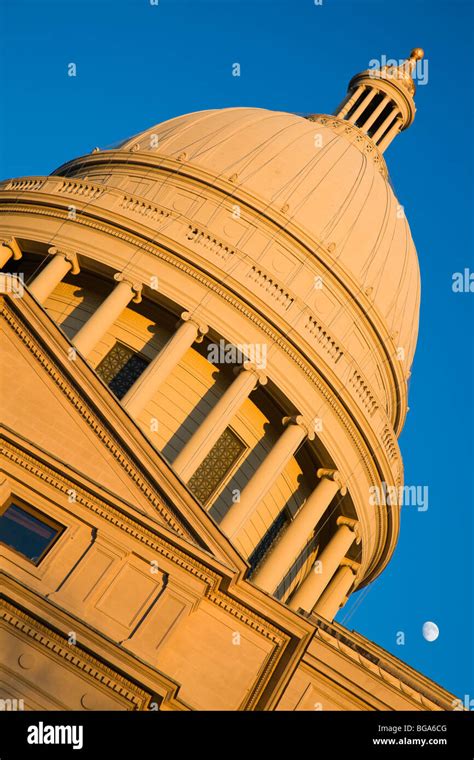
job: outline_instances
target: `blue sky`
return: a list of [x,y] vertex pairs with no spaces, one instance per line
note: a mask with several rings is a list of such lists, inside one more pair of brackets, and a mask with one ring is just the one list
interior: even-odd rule
[[[460,696],[474,695],[473,654],[473,387],[472,334],[474,293],[452,293],[452,273],[474,268],[472,211],[473,127],[472,3],[455,0],[400,0],[396,2],[323,0],[322,7],[310,0],[198,1],[162,0],[154,7],[149,0],[65,0],[36,2],[1,0],[0,103],[0,176],[45,175],[65,161],[99,146],[105,147],[174,115],[205,108],[249,105],[299,113],[332,111],[344,96],[349,79],[377,57],[403,58],[416,45],[425,49],[429,67],[428,85],[417,88],[417,116],[412,127],[393,142],[386,155],[392,181],[409,219],[420,260],[422,276],[421,328],[410,388],[410,411],[401,439],[407,483],[429,486],[429,508],[425,513],[409,507],[403,511],[401,537],[393,559],[382,576],[360,595],[354,595],[338,618]],[[422,638],[421,627],[427,619],[436,622],[441,632],[436,642],[428,643]],[[241,63],[241,77],[230,76],[233,62]],[[78,76],[67,77],[67,65],[74,61]],[[396,645],[398,631],[405,632],[406,644]]]

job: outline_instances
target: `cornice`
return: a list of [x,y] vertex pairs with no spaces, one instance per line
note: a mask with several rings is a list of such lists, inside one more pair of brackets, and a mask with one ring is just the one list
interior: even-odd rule
[[[210,192],[220,197],[224,194],[257,214],[261,220],[265,220],[273,227],[277,227],[279,234],[304,251],[305,256],[315,257],[324,268],[329,281],[337,281],[347,299],[356,305],[362,319],[369,324],[392,375],[394,381],[395,397],[392,404],[395,416],[392,422],[396,435],[401,431],[406,413],[406,381],[401,369],[392,358],[396,353],[396,347],[381,315],[373,302],[350,273],[338,263],[325,247],[288,219],[284,212],[272,207],[262,199],[237,186],[222,176],[217,177],[193,165],[184,164],[176,160],[149,153],[126,153],[126,162],[123,151],[108,151],[104,153],[95,153],[69,162],[60,167],[49,177],[35,177],[8,181],[0,184],[0,205],[2,191],[18,190],[21,194],[31,192],[36,195],[48,180],[55,179],[65,184],[69,178],[61,176],[61,171],[76,169],[81,172],[90,165],[100,164],[107,160],[109,172],[111,163],[115,169],[145,168],[148,172],[170,174],[179,179],[189,180],[206,186]],[[118,189],[77,178],[72,174],[69,183],[75,186],[74,192],[79,203],[82,195],[87,205],[106,193],[118,196],[125,200],[144,205],[143,213],[159,213],[161,219],[164,213],[173,213],[139,196],[134,196]],[[58,199],[53,193],[50,198]]]
[[80,415],[101,441],[135,484],[146,497],[150,504],[172,529],[182,536],[186,536],[191,539],[191,534],[171,514],[165,507],[163,503],[155,497],[152,487],[139,473],[132,465],[129,458],[115,440],[110,437],[104,428],[98,421],[91,407],[87,404],[76,394],[72,385],[49,359],[38,343],[32,336],[26,326],[8,306],[6,299],[1,299],[0,313],[30,352],[54,381],[56,385],[72,404]]
[[[33,476],[53,487],[57,491],[65,496],[69,494],[72,486],[75,493],[75,502],[126,533],[155,551],[157,549],[155,533],[133,518],[128,516],[83,487],[78,486],[77,482],[47,465],[35,456],[4,438],[0,449],[0,453],[8,460]],[[162,546],[169,552],[169,556],[176,551],[180,551],[176,546],[161,538]],[[182,538],[182,534],[177,533],[178,538]],[[189,556],[181,551],[183,557]]]
[[[56,358],[58,350],[63,357],[67,355],[70,343],[54,322],[25,289],[24,298],[17,300],[7,295],[0,298],[0,316],[8,316],[7,322],[23,341],[22,334],[28,341],[24,344],[48,371],[68,400],[90,426],[101,442],[109,446],[111,451],[127,472],[134,474],[135,478],[152,509],[152,513],[168,515],[165,526],[192,546],[199,546],[209,553],[223,559],[229,566],[247,568],[246,564],[237,551],[180,480],[166,461],[88,365],[78,356],[75,362],[67,362],[67,368]],[[179,520],[167,502],[181,510]]]
[[356,635],[359,641],[354,641],[354,634],[341,626],[334,626],[314,615],[313,616],[318,627],[314,636],[338,651],[345,657],[349,658],[387,684],[415,702],[424,710],[453,710],[454,696],[440,688],[436,689],[444,695],[430,693],[405,672],[409,668],[403,662],[396,660],[396,664],[391,664],[385,659],[365,648],[360,636]]
[[22,636],[35,642],[36,645],[46,650],[49,657],[52,653],[58,658],[62,659],[64,663],[84,674],[88,681],[95,682],[108,691],[112,692],[127,702],[130,710],[147,710],[152,694],[142,689],[104,663],[81,648],[79,644],[70,645],[66,637],[60,635],[5,599],[0,599],[0,619]]
[[[176,546],[131,517],[125,515],[105,502],[75,486],[76,495],[75,501],[98,516],[132,537],[205,583],[208,588],[206,596],[214,603],[232,614],[254,630],[280,646],[283,640],[280,630],[261,617],[250,616],[247,608],[221,592],[219,586],[223,578],[189,553]],[[46,482],[65,495],[74,483],[7,441],[3,446],[2,454],[8,459],[38,478]]]
[[[35,625],[39,624],[60,638],[60,643],[64,643],[64,632],[74,631],[79,642],[79,651],[89,655],[93,660],[98,659],[100,665],[111,670],[113,674],[123,677],[125,681],[140,689],[154,701],[158,698],[161,702],[159,709],[186,711],[191,709],[179,696],[180,684],[176,681],[139,658],[133,653],[75,616],[35,590],[31,589],[9,574],[0,570],[0,585],[2,592],[0,600],[5,600]],[[66,643],[67,650],[75,652],[77,644],[73,646]]]
[[[170,466],[110,392],[103,384],[89,365],[78,356],[75,362],[67,362],[66,369],[56,357],[58,350],[61,356],[66,356],[70,343],[54,322],[25,289],[23,299],[16,300],[6,296],[0,298],[0,315],[8,314],[7,321],[20,336],[24,335],[32,348],[32,353],[48,371],[68,400],[97,434],[99,440],[109,445],[112,453],[120,459],[126,472],[131,471],[142,485],[141,491],[153,509],[151,515],[156,512],[170,518],[165,521],[165,528],[179,536],[192,547],[197,547],[225,562],[228,567],[241,567],[241,575],[248,567],[236,549],[176,475]],[[180,511],[181,521],[167,502]],[[144,511],[143,516],[151,520],[150,514]],[[160,490],[163,494],[160,500]]]

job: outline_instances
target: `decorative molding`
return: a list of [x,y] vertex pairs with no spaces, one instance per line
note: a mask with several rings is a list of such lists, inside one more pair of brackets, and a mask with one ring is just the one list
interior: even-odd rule
[[234,600],[230,601],[230,599],[223,594],[214,592],[211,590],[206,597],[215,604],[256,632],[266,638],[278,647],[280,647],[291,639],[275,626],[256,615],[251,616],[248,609]]
[[255,615],[250,617],[248,610],[242,605],[232,601],[232,607],[229,607],[228,600],[221,594],[214,594],[210,592],[208,597],[212,602],[231,614],[243,623],[251,628],[259,634],[264,636],[272,642],[273,648],[267,656],[260,669],[253,686],[246,697],[243,704],[240,709],[252,710],[262,693],[270,675],[273,671],[276,663],[280,658],[290,639],[291,638],[271,624],[265,621],[263,626],[259,617]]
[[0,619],[4,620],[7,624],[47,650],[48,654],[53,653],[86,675],[91,681],[95,681],[103,687],[115,693],[130,704],[130,709],[142,711],[147,709],[151,699],[152,694],[145,691],[104,663],[82,649],[78,644],[72,645],[68,644],[67,638],[60,635],[15,606],[10,602],[2,599],[0,603]]
[[[394,444],[392,434],[388,427],[389,426],[385,426],[382,432],[381,439],[386,451],[388,457],[391,462],[395,459],[399,459],[398,452],[398,447]],[[402,485],[397,480],[397,485]]]
[[247,705],[254,704],[259,697],[274,666],[275,661],[279,659],[290,639],[288,635],[266,620],[220,590],[221,576],[181,550],[136,521],[88,492],[74,482],[59,474],[19,448],[7,442],[4,445],[4,455],[18,465],[49,484],[66,495],[72,485],[76,493],[76,502],[110,523],[184,571],[189,573],[204,583],[206,587],[204,597],[251,629],[271,642],[274,648],[266,660],[262,669],[247,698]]
[[309,313],[304,327],[318,342],[327,352],[334,361],[335,365],[339,361],[344,354],[344,352],[337,344],[326,329],[319,323],[313,314]]
[[437,708],[443,710],[453,709],[452,704],[443,703],[435,695],[430,695],[423,691],[410,678],[401,678],[399,669],[392,668],[389,663],[384,662],[381,658],[373,655],[362,647],[354,642],[347,636],[342,634],[330,625],[313,615],[318,627],[314,636],[334,648],[357,663],[363,668],[371,672],[378,678],[394,687],[406,696],[410,697],[420,704],[423,709],[433,710]]
[[37,178],[39,179],[31,178],[26,178],[14,179],[10,180],[6,183],[5,190],[35,191],[40,189],[45,183],[49,178],[47,177]]
[[313,114],[305,117],[310,121],[317,123],[339,133],[341,133],[365,155],[369,156],[378,170],[384,178],[388,178],[388,172],[384,157],[373,141],[360,129],[346,120],[331,116]]
[[[125,531],[138,540],[142,540],[141,532],[146,530],[107,503],[96,497],[92,497],[86,490],[78,486],[76,482],[69,479],[39,461],[23,449],[10,443],[4,442],[0,451],[4,457],[67,496],[70,492],[72,486],[74,486],[76,502],[97,514],[98,516]],[[155,535],[150,532],[150,536]]]
[[151,506],[158,512],[168,525],[180,535],[185,536],[192,540],[191,535],[178,522],[165,507],[163,503],[155,497],[153,489],[149,483],[141,477],[137,470],[133,467],[125,453],[115,440],[110,437],[104,428],[100,425],[91,409],[75,392],[71,385],[57,367],[47,358],[31,335],[26,327],[8,307],[5,299],[3,299],[0,313],[19,337],[35,358],[48,373],[62,392],[72,404],[85,421],[148,500]]
[[[366,381],[359,371],[355,370],[350,377],[348,383],[352,386],[371,416],[379,409],[379,407]],[[388,454],[388,447],[384,444],[385,446]]]
[[287,310],[291,307],[295,300],[288,292],[284,290],[282,286],[270,275],[256,265],[252,265],[246,276],[262,288],[273,298],[282,305],[285,310]]
[[91,200],[95,200],[101,197],[107,191],[107,187],[95,185],[91,183],[86,183],[75,180],[65,180],[57,189],[57,193],[66,193],[83,197]]
[[197,245],[207,249],[225,261],[227,260],[236,253],[235,249],[230,246],[222,240],[210,233],[198,227],[193,223],[189,223],[185,237],[189,241]]
[[165,208],[139,199],[131,195],[122,195],[118,205],[126,211],[143,216],[156,222],[163,222],[168,218],[174,216]]

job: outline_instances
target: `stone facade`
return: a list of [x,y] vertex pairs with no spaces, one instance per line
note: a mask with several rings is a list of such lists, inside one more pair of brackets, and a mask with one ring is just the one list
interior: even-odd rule
[[2,409],[4,469],[0,486],[1,699],[23,699],[27,709],[76,710],[453,710],[454,697],[359,635],[332,621],[350,594],[371,582],[384,569],[395,547],[399,525],[399,507],[371,505],[370,490],[384,482],[402,486],[403,468],[397,441],[407,410],[407,381],[416,344],[419,300],[419,266],[408,225],[388,180],[383,150],[414,118],[412,66],[421,53],[415,50],[404,69],[360,74],[351,81],[348,96],[334,116],[303,116],[246,108],[188,114],[158,125],[112,149],[75,159],[48,176],[8,180],[0,184],[0,222],[2,278]]

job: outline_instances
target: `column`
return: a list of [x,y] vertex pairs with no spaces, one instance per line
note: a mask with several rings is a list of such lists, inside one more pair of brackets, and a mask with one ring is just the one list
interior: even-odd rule
[[[337,521],[338,528],[321,554],[317,558],[315,565],[309,572],[290,600],[289,606],[297,611],[300,607],[309,614],[318,600],[354,541],[358,536],[358,524],[354,521],[344,517],[339,517]],[[320,567],[322,572],[314,571]]]
[[159,387],[168,376],[194,342],[202,340],[202,336],[207,332],[208,327],[200,323],[186,311],[180,316],[183,321],[175,333],[169,340],[132,386],[122,399],[122,403],[132,416],[137,416],[147,403],[154,395]]
[[378,92],[376,89],[371,89],[364,98],[353,114],[348,117],[348,121],[356,125],[357,120],[363,113]]
[[220,527],[227,536],[233,540],[256,511],[259,505],[300,445],[306,437],[313,439],[314,435],[313,429],[306,424],[302,416],[286,417],[282,421],[286,426],[285,430],[240,494],[240,501],[232,505],[221,522]]
[[353,562],[350,560],[344,559],[334,576],[321,596],[314,609],[316,614],[330,621],[332,621],[340,608],[344,604],[356,578],[359,567],[358,563]]
[[3,268],[8,261],[12,258],[15,260],[19,260],[22,256],[22,252],[17,241],[15,237],[11,237],[1,241],[0,246],[0,268]]
[[391,109],[391,110],[380,126],[372,136],[372,140],[377,143],[377,142],[383,135],[388,128],[393,122],[396,117],[398,112],[396,107]]
[[373,124],[383,111],[390,101],[390,97],[387,95],[385,95],[382,100],[365,122],[364,121],[363,127],[364,131],[368,131]]
[[73,342],[77,349],[86,357],[90,354],[99,341],[107,332],[133,298],[134,303],[139,303],[141,299],[141,285],[134,284],[120,273],[113,276],[118,283],[113,290],[106,298],[77,333],[74,337]]
[[29,286],[30,293],[34,296],[39,303],[44,303],[55,288],[69,271],[75,275],[80,272],[77,256],[74,252],[66,252],[55,247],[50,247],[47,252],[53,257],[50,260]]
[[360,96],[365,89],[365,85],[359,85],[355,91],[348,97],[346,97],[342,104],[339,107],[335,114],[336,118],[344,119],[347,114],[353,106],[357,101]]
[[393,125],[377,146],[382,153],[388,146],[396,136],[400,132],[402,124],[402,119],[398,117]]
[[343,484],[337,471],[320,468],[317,472],[320,481],[308,498],[273,549],[264,560],[259,570],[252,578],[252,582],[269,593],[273,592],[285,575],[305,545],[310,535],[331,503],[338,490],[343,496],[347,490]]
[[238,369],[237,377],[227,389],[200,426],[178,455],[173,464],[174,470],[186,483],[193,474],[217,441],[244,401],[259,384],[264,385],[267,381],[266,376],[257,369],[256,365],[250,362],[244,362],[243,367]]

